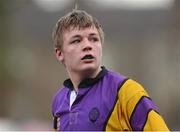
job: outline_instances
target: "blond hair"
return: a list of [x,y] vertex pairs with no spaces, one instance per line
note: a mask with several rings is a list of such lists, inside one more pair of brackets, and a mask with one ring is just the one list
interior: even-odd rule
[[77,28],[82,29],[90,27],[94,27],[93,26],[97,29],[100,36],[101,42],[104,43],[104,33],[100,24],[97,20],[97,19],[93,17],[89,14],[86,12],[82,10],[73,10],[62,17],[58,20],[52,34],[54,45],[57,48],[62,49],[63,47],[63,33],[71,28]]

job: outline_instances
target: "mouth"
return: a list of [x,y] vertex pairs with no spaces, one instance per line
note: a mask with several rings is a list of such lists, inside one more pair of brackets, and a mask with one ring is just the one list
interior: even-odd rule
[[95,58],[91,55],[86,55],[80,60],[86,60],[93,59]]

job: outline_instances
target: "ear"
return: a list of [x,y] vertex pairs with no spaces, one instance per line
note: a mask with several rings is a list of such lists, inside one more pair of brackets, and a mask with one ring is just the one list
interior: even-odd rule
[[54,48],[55,54],[58,61],[63,62],[64,58],[64,56],[62,50],[59,48]]

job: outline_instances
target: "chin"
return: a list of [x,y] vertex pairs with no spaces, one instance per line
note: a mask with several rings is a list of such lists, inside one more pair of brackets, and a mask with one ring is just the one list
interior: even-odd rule
[[81,71],[88,71],[86,72],[91,71],[97,70],[98,66],[94,64],[86,64],[81,67]]
[[92,65],[85,65],[87,66],[83,66],[82,69],[83,70],[95,70],[96,68],[96,66]]

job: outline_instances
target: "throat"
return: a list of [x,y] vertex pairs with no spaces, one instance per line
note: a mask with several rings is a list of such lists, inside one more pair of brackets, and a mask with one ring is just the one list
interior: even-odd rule
[[84,80],[88,78],[95,78],[101,70],[100,66],[99,68],[98,68],[95,70],[91,69],[87,69],[83,71],[80,73],[75,73],[73,72],[69,73],[70,80],[71,80],[75,91],[77,92],[78,91],[78,87],[80,83]]

